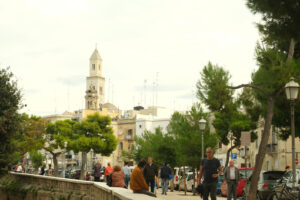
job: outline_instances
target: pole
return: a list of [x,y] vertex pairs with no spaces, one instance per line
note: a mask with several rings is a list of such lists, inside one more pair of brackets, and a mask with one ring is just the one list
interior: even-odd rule
[[202,161],[204,158],[204,130],[202,130],[202,153],[201,151],[202,155]]
[[294,100],[291,100],[291,124],[292,140],[292,162],[293,178],[293,189],[295,188],[296,178],[296,172],[295,155],[295,132],[294,115]]

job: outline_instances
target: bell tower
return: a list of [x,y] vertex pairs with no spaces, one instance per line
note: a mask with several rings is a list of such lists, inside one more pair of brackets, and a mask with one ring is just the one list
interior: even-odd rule
[[86,109],[98,110],[101,106],[99,105],[104,104],[105,98],[105,79],[102,75],[102,59],[97,49],[95,49],[90,58],[89,69],[89,75],[86,79],[86,92],[85,101]]

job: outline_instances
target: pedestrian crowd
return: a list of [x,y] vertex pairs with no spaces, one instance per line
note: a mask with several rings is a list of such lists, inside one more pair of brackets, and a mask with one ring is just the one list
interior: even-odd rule
[[[152,157],[148,156],[148,163],[144,160],[139,161],[137,166],[133,170],[128,166],[129,162],[125,162],[123,167],[116,165],[113,168],[110,163],[107,163],[107,167],[103,167],[98,159],[97,163],[93,167],[93,171],[94,181],[99,182],[102,176],[104,175],[104,180],[108,186],[114,187],[129,188],[135,193],[138,193],[156,197],[156,191],[159,177],[161,179],[162,195],[167,195],[169,181],[173,178],[173,174],[167,162],[160,169],[160,176],[158,166],[153,162]],[[218,178],[223,172],[223,170],[219,160],[214,157],[214,153],[212,148],[206,148],[206,158],[202,159],[199,172],[197,179],[197,186],[196,190],[204,200],[208,200],[210,195],[211,200],[216,200],[216,194],[217,190]],[[237,199],[236,192],[238,183],[240,179],[240,174],[238,168],[234,166],[233,160],[231,160],[228,167],[224,168],[224,179],[227,183],[227,200]],[[13,167],[13,171],[20,173],[24,172],[22,163],[21,163]],[[45,175],[45,166],[40,166],[38,170],[38,175]],[[48,173],[52,174],[51,166],[49,166]],[[289,169],[287,166],[287,172]]]

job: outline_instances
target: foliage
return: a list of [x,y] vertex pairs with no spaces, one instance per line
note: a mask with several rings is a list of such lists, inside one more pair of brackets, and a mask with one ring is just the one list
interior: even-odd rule
[[200,100],[205,104],[207,105],[209,109],[213,112],[215,111],[219,111],[223,109],[226,103],[232,101],[232,96],[233,92],[227,87],[230,77],[229,72],[226,71],[222,68],[209,62],[207,66],[204,67],[202,72],[201,75],[201,81],[199,80],[196,85],[197,89],[197,95]]
[[177,153],[177,164],[181,166],[190,166],[194,168],[198,168],[201,161],[202,149],[201,150],[202,143],[201,132],[199,126],[199,120],[202,118],[206,119],[207,123],[204,133],[204,148],[210,147],[215,148],[218,142],[218,138],[217,135],[210,132],[209,117],[208,113],[204,113],[204,112],[200,104],[194,104],[191,109],[191,110],[183,114],[176,112],[172,115],[171,120],[169,126],[169,135],[173,137],[175,140],[176,149]]
[[13,73],[9,72],[9,68],[5,69],[0,69],[0,170],[7,166],[13,163],[15,160],[12,155],[16,150],[15,146],[12,142],[12,138],[18,134],[21,127],[21,118],[17,111],[22,108],[21,99],[21,93],[18,88],[17,83],[13,78]]
[[[223,144],[228,145],[229,139],[233,139],[233,148],[236,148],[240,146],[240,139],[242,131],[251,131],[251,138],[253,142],[257,137],[256,133],[252,130],[256,130],[256,123],[259,116],[247,115],[240,111],[240,103],[246,101],[246,94],[241,95],[245,99],[234,98],[234,93],[229,87],[230,74],[221,67],[216,65],[214,65],[209,62],[207,66],[206,65],[201,73],[201,79],[197,83],[197,93],[200,100],[213,112],[214,118],[212,123],[218,136]],[[228,151],[225,165],[227,165],[229,158],[228,159],[229,153],[232,149],[231,147]],[[233,134],[232,138],[228,138],[229,133]]]
[[30,153],[30,158],[32,162],[33,168],[38,169],[40,165],[41,167],[43,164],[43,162],[45,158],[40,152],[36,150],[32,150]]
[[162,166],[166,161],[172,167],[176,166],[176,148],[174,144],[174,139],[170,136],[163,133],[162,132],[161,128],[156,128],[155,132],[153,133],[149,131],[145,131],[142,135],[143,136],[137,137],[135,138],[136,142],[136,155],[135,157],[136,161],[143,159],[147,160],[148,155],[149,157],[150,155],[158,166]]
[[295,49],[295,53],[296,57],[300,57],[300,44],[299,46],[300,38],[300,31],[298,27],[300,27],[300,5],[299,0],[247,0],[247,5],[254,14],[259,13],[262,18],[262,22],[257,25],[259,30],[262,35],[263,41],[267,44],[276,49],[286,54],[288,52],[291,38],[295,39],[298,44]]

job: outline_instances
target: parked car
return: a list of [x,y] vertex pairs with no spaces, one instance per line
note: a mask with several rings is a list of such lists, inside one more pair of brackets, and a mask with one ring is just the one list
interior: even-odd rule
[[[174,189],[176,189],[176,191],[179,187],[179,180],[181,180],[181,178],[183,175],[184,170],[182,166],[179,170],[179,167],[175,167],[174,170]],[[186,173],[192,172],[192,168],[190,167],[185,167]]]
[[[278,180],[282,178],[284,176],[285,172],[286,171],[261,171],[260,174],[258,183],[257,194],[257,199],[262,200],[267,199],[268,197],[272,192],[272,190],[273,186],[277,184]],[[250,178],[246,185],[243,189],[243,193],[242,198],[245,199],[246,199],[246,195],[244,194],[248,194],[249,188],[250,188],[251,178]]]
[[[73,179],[78,179],[78,180],[80,179],[81,169],[74,169],[76,170],[72,170],[70,174],[70,177]],[[86,171],[86,172],[85,180],[89,180],[94,178],[91,178],[91,176],[92,172],[90,171]]]
[[[186,175],[186,185],[187,191],[193,191],[194,186],[193,173],[194,172],[188,172]],[[183,192],[184,188],[184,178],[182,175],[181,180],[180,188]],[[195,176],[195,183],[197,186],[197,174],[195,174],[196,178]]]
[[[239,168],[240,176],[240,180],[237,186],[237,195],[238,197],[242,196],[243,192],[243,188],[245,187],[246,183],[251,175],[252,175],[253,171],[254,168]],[[222,196],[227,196],[227,184],[224,180],[220,186]]]

